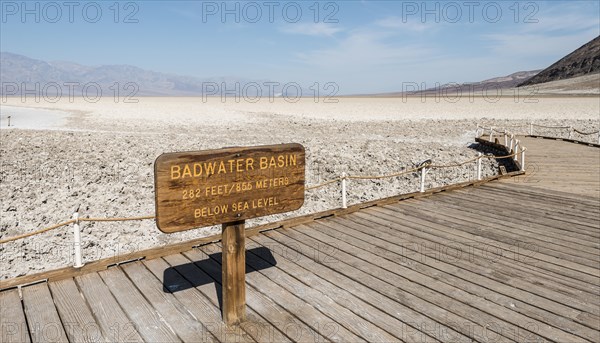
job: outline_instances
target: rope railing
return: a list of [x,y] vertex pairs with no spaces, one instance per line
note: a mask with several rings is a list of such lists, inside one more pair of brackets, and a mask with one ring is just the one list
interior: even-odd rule
[[[573,127],[574,126],[557,126],[537,124],[533,122],[528,123],[519,125],[503,125],[504,128],[510,127],[513,128],[518,128],[529,127],[528,131],[526,134],[530,136],[534,136],[534,128],[549,129],[564,130],[568,130],[568,139],[572,139],[574,133],[584,136],[588,136],[597,134],[598,136],[597,144],[600,144],[600,130],[588,132],[583,131]],[[480,127],[478,124],[478,130],[482,128],[485,133],[485,129],[489,131],[490,129],[497,133],[503,133],[503,131],[498,131],[493,127],[489,128]],[[554,138],[562,138],[558,136]]]
[[[500,156],[489,154],[484,155],[480,152],[476,157],[460,162],[445,164],[433,164],[430,159],[422,162],[413,168],[394,173],[381,175],[347,175],[344,173],[339,177],[314,185],[308,186],[304,189],[308,191],[325,187],[335,183],[341,182],[342,200],[342,208],[347,208],[347,180],[373,180],[397,177],[411,173],[420,172],[420,192],[425,192],[425,177],[429,171],[436,169],[453,168],[460,167],[476,161],[477,173],[477,180],[481,180],[482,168],[481,159],[496,159],[515,158],[521,154],[521,170],[524,170],[524,153],[526,148],[521,146],[518,140],[513,140],[515,135],[511,135],[511,139],[510,146],[506,145],[508,151],[513,151],[514,147],[514,152],[508,155]],[[74,252],[75,256],[74,267],[77,268],[83,267],[81,249],[80,222],[116,222],[150,220],[155,219],[154,215],[132,217],[98,218],[91,217],[87,218],[80,218],[78,210],[73,214],[73,219],[54,225],[34,231],[7,238],[0,239],[0,244],[8,243],[25,238],[37,235],[56,229],[73,224],[74,246]],[[479,137],[479,130],[483,128],[482,135],[488,130],[490,133],[490,142],[494,132],[509,135],[507,131],[499,131],[493,128],[487,129],[477,126],[477,137]]]

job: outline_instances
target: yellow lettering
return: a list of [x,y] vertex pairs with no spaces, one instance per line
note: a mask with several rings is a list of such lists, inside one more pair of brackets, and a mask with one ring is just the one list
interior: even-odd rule
[[226,170],[225,165],[223,161],[221,161],[219,167],[218,174],[225,173],[226,173]]
[[192,177],[192,173],[190,168],[189,165],[186,164],[185,166],[182,174],[182,178],[188,177]]
[[198,163],[194,163],[194,168],[193,166],[194,173],[194,177],[200,177],[202,174],[202,165]]
[[268,167],[268,158],[266,157],[261,157],[260,160],[260,168],[261,170],[269,168]]
[[181,171],[180,173],[181,168],[177,165],[173,165],[175,166],[171,166],[171,180],[179,179],[181,176]]
[[249,170],[254,170],[254,160],[252,158],[248,158],[246,161],[246,168],[247,172]]
[[289,158],[290,165],[296,166],[297,164],[297,157],[294,153],[294,155],[290,155]]
[[213,175],[215,171],[215,168],[216,162],[208,163],[205,162],[204,164],[204,168],[207,176]]

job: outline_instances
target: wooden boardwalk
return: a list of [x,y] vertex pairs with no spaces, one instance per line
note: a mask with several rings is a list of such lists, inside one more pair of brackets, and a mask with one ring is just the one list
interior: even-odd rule
[[519,138],[526,148],[526,162],[527,176],[516,178],[516,181],[523,182],[533,187],[555,190],[600,198],[600,149],[596,147],[548,139],[525,137]]
[[238,327],[226,327],[221,321],[221,257],[219,244],[212,244],[169,256],[123,264],[102,271],[0,292],[0,342],[375,342],[600,342],[600,198],[569,193],[509,180],[456,190],[364,209],[354,213],[320,219],[308,224],[266,232],[249,238],[247,243],[247,285],[248,321]]

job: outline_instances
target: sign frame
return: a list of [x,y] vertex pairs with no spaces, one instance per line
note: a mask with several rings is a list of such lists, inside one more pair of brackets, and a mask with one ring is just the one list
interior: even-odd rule
[[306,154],[303,146],[295,143],[244,147],[232,147],[208,150],[165,153],[157,157],[154,163],[155,209],[157,229],[165,233],[171,233],[254,218],[297,210],[304,204],[305,190],[305,174]]

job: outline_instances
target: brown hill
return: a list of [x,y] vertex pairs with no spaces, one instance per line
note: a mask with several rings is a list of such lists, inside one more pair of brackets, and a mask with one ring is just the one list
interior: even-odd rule
[[561,59],[535,76],[520,84],[519,87],[560,80],[596,73],[600,73],[600,35],[594,39],[579,48],[570,54]]

